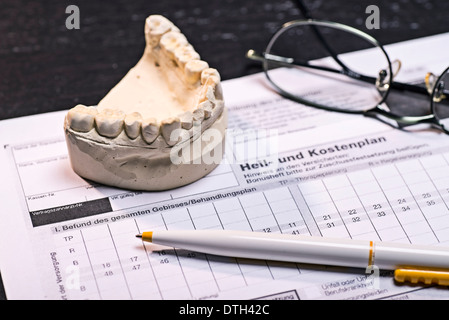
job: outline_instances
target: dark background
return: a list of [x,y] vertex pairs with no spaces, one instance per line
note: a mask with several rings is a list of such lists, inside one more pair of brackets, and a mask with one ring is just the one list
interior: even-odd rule
[[[126,73],[141,57],[145,44],[143,32],[145,18],[151,14],[162,14],[175,23],[182,31],[204,60],[219,70],[223,80],[239,77],[261,71],[259,65],[245,59],[245,52],[251,48],[262,51],[271,35],[284,22],[302,17],[294,2],[289,0],[142,0],[98,1],[56,0],[34,1],[16,0],[1,0],[0,8],[0,120],[45,112],[68,109],[79,103],[90,105],[96,104]],[[314,18],[335,21],[356,27],[376,37],[381,43],[386,44],[445,32],[449,31],[449,1],[415,0],[342,0],[338,1],[304,0]],[[380,8],[380,30],[367,30],[364,23],[368,16],[365,12],[366,6],[375,4]],[[68,30],[65,25],[66,18],[70,15],[65,13],[66,7],[72,4],[79,6],[81,22],[79,30]],[[0,281],[0,298],[5,300],[5,294]],[[429,58],[432,54],[432,48],[428,48]]]

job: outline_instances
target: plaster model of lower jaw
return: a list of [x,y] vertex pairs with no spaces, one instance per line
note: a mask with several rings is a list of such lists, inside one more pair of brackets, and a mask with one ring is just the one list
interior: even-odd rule
[[[218,164],[224,151],[224,140],[227,123],[227,114],[224,104],[219,74],[216,69],[210,68],[188,42],[186,38],[174,24],[161,15],[153,15],[146,18],[145,29],[146,48],[142,58],[110,92],[95,106],[78,105],[69,110],[65,118],[64,128],[72,168],[80,176],[106,185],[135,190],[164,190],[181,186],[192,182],[211,172]],[[220,156],[211,161],[211,153]]]

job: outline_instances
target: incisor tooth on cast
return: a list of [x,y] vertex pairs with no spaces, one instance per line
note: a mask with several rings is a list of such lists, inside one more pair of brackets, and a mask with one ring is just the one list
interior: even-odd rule
[[206,79],[204,84],[203,85],[199,94],[199,97],[198,102],[200,103],[204,101],[208,100],[212,102],[215,102],[215,100],[221,100],[223,99],[223,95],[220,80],[215,76],[211,75]]
[[160,45],[162,49],[169,59],[174,59],[175,57],[175,50],[179,47],[186,46],[189,44],[187,39],[182,33],[175,31],[169,31],[162,36],[160,40]]
[[180,136],[178,135],[180,134],[179,129],[181,129],[181,123],[179,117],[174,117],[163,120],[161,123],[161,133],[167,144],[171,146],[175,145],[179,140]]
[[95,107],[89,107],[82,105],[78,105],[73,108],[69,110],[67,114],[67,118],[68,124],[73,130],[81,132],[87,132],[91,130],[94,126],[95,116],[98,112]]
[[134,113],[128,114],[126,116],[124,122],[125,127],[125,131],[129,138],[134,139],[135,139],[140,135],[141,129],[141,124],[142,118],[141,114],[137,112],[132,112]]
[[142,119],[141,130],[143,139],[149,144],[153,143],[158,136],[159,134],[159,125],[156,119],[154,118],[147,118],[143,120]]
[[204,119],[209,119],[212,113],[213,108],[213,104],[211,101],[207,100],[199,104],[198,108],[202,110],[203,110],[204,114]]
[[192,128],[193,124],[193,115],[191,111],[187,111],[185,112],[179,116],[181,123],[181,128],[184,129],[188,130]]
[[202,60],[191,60],[186,63],[184,72],[185,72],[186,81],[190,84],[194,84],[201,80],[201,76],[203,71],[210,67],[209,66],[208,63]]
[[122,111],[110,109],[104,109],[95,116],[95,121],[97,130],[100,135],[111,138],[115,138],[120,134],[123,129],[125,115]]
[[193,124],[196,126],[201,125],[201,124],[204,119],[205,113],[203,109],[199,108],[198,108],[193,111]]
[[152,15],[146,19],[145,28],[146,41],[150,43],[150,45],[154,47],[158,45],[162,35],[175,28],[173,23],[166,18],[160,15]]
[[191,45],[187,45],[189,46],[178,47],[175,51],[175,58],[178,65],[181,69],[182,70],[184,70],[185,66],[189,61],[194,60],[198,60],[200,59],[200,55],[195,51]]

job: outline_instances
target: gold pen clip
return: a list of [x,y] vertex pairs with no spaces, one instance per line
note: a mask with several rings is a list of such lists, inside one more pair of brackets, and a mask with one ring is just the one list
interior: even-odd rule
[[445,286],[449,286],[449,270],[440,269],[430,270],[432,269],[409,268],[404,268],[395,270],[394,275],[395,280],[400,283],[409,282],[415,284],[422,283],[427,285],[434,284]]

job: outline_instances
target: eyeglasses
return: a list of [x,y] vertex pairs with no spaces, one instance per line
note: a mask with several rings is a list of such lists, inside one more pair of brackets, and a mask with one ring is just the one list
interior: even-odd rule
[[[425,76],[425,86],[415,85],[393,81],[401,67],[401,62],[397,60],[392,62],[383,46],[374,38],[360,30],[338,23],[312,19],[302,3],[298,0],[298,5],[307,19],[287,22],[272,36],[263,54],[259,54],[252,50],[247,53],[248,58],[262,62],[265,75],[274,88],[284,97],[306,105],[332,111],[354,114],[361,114],[383,120],[383,116],[396,122],[402,127],[424,123],[430,124],[449,135],[449,67],[438,77],[430,73]],[[428,96],[430,101],[427,114],[422,116],[401,116],[390,111],[385,103],[391,90],[408,91]]]

